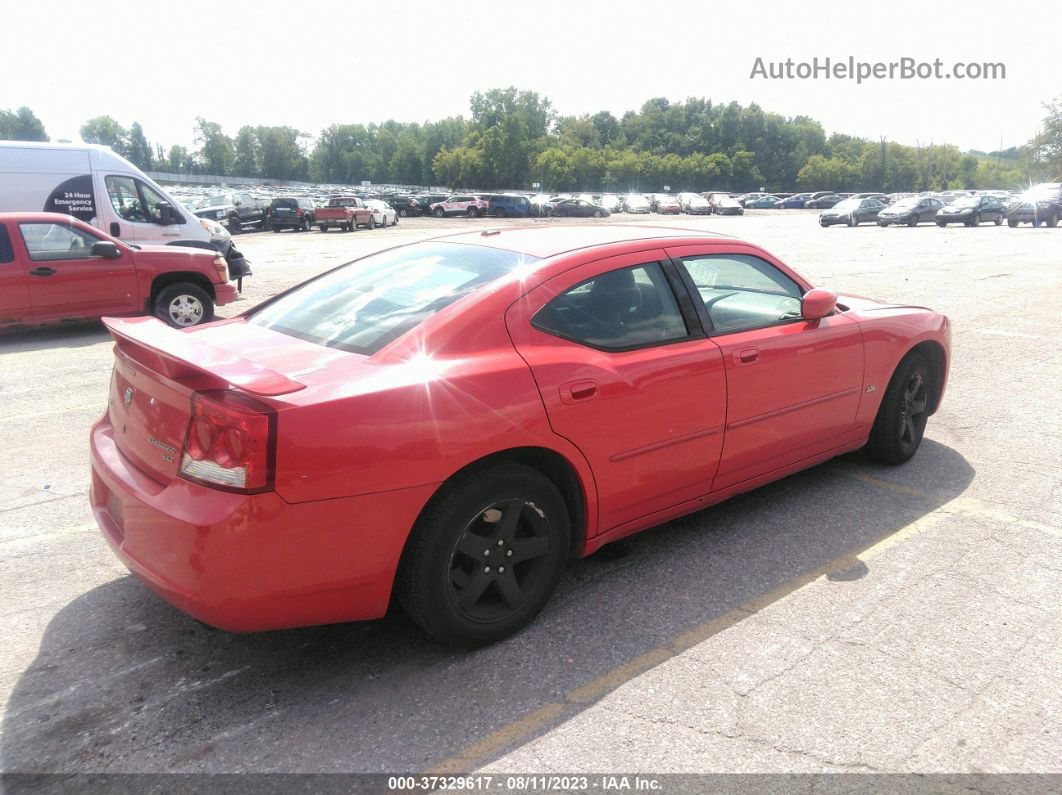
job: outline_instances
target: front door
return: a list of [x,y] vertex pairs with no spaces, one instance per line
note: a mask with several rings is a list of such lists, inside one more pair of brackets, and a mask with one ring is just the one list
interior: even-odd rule
[[713,489],[726,488],[843,445],[855,421],[862,386],[863,348],[859,324],[840,313],[812,322],[800,318],[802,287],[782,270],[752,251],[730,246],[671,250],[667,252],[681,261],[700,299],[711,329],[711,340],[719,345],[726,370],[728,407],[723,452]]
[[61,223],[41,222],[23,222],[18,224],[22,251],[15,255],[21,259],[28,278],[27,282],[34,319],[39,321],[71,317],[86,317],[130,313],[144,309],[139,306],[135,267],[127,250],[117,259],[91,255],[92,246],[101,239],[80,228]]
[[598,532],[709,493],[721,450],[727,398],[723,362],[718,346],[704,338],[687,297],[683,312],[674,289],[676,272],[660,250],[607,258],[577,267],[536,288],[509,309],[505,319],[514,345],[532,369],[553,430],[579,447],[593,470],[599,501]]
[[119,174],[105,174],[103,178],[105,191],[113,211],[113,217],[105,231],[127,243],[146,244],[162,244],[181,237],[181,224],[160,225],[156,221],[157,216],[156,209],[157,205],[168,200],[144,182],[131,176]]

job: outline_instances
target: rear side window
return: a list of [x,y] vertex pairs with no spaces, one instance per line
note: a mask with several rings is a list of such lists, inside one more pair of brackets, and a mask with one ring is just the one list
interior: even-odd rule
[[553,299],[536,313],[531,323],[540,330],[571,341],[599,349],[620,351],[688,338],[689,334],[673,293],[658,262],[644,265],[606,272],[575,286]]
[[358,354],[371,355],[416,327],[432,315],[479,288],[511,272],[521,264],[535,258],[513,252],[465,244],[419,243],[369,256],[318,277],[263,307],[252,315],[249,322],[318,344]]
[[6,225],[0,223],[0,263],[6,263],[14,261],[13,250],[8,231]]

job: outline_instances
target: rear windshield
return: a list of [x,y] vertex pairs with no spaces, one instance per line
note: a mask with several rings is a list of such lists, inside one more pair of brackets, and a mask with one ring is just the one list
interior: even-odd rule
[[272,208],[283,208],[294,209],[298,207],[298,200],[291,198],[278,198],[272,200],[271,204]]
[[478,288],[509,273],[521,264],[535,259],[522,254],[477,246],[448,243],[420,243],[381,253],[358,260],[307,283],[252,314],[249,322],[318,344],[360,354],[371,355],[411,330],[432,315]]

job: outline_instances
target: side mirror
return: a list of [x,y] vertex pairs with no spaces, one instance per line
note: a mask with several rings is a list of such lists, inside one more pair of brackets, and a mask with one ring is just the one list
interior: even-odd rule
[[155,219],[157,224],[165,226],[184,223],[184,219],[182,214],[168,202],[160,202],[156,205],[155,212]]
[[818,320],[832,313],[836,307],[838,295],[835,293],[820,289],[812,289],[803,296],[801,303],[801,314],[804,319],[809,321]]
[[92,256],[110,259],[115,259],[121,257],[121,251],[117,245],[110,241],[100,241],[93,244],[91,251]]

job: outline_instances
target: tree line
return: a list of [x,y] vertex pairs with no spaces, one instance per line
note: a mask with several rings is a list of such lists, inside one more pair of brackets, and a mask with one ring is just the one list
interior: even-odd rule
[[[1042,132],[1024,145],[995,153],[963,152],[953,145],[916,142],[908,145],[835,133],[827,136],[821,124],[807,116],[785,117],[758,107],[693,98],[680,103],[657,97],[618,117],[608,111],[578,116],[558,116],[549,99],[535,92],[506,88],[477,92],[470,99],[470,115],[423,123],[333,124],[314,137],[289,126],[243,126],[231,137],[215,122],[197,117],[194,132],[195,150],[149,143],[142,126],[135,121],[127,128],[108,115],[88,120],[79,130],[83,141],[108,145],[142,169],[183,173],[356,184],[366,180],[376,184],[434,185],[486,189],[529,189],[537,182],[543,190],[658,190],[706,189],[794,191],[815,189],[896,191],[1018,187],[1062,173],[1062,99],[1047,104]],[[0,139],[48,140],[43,125],[29,108],[0,112]]]

